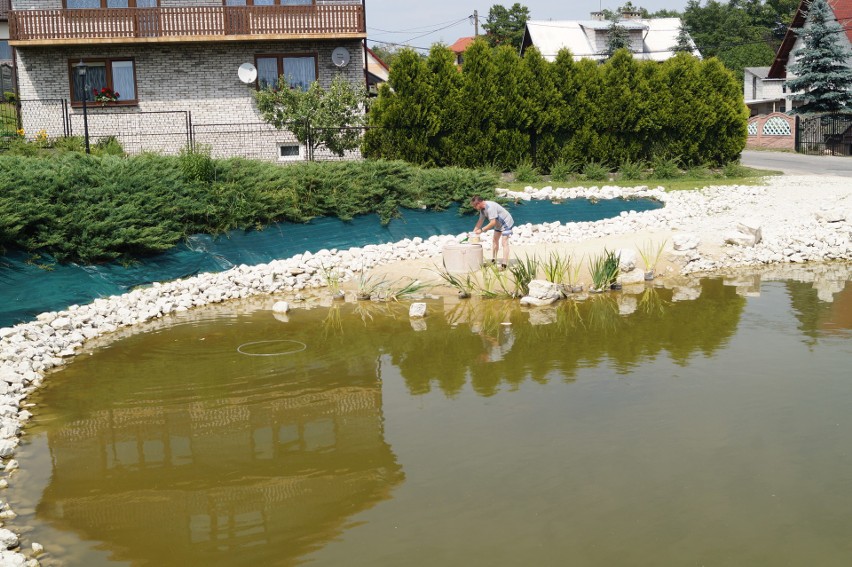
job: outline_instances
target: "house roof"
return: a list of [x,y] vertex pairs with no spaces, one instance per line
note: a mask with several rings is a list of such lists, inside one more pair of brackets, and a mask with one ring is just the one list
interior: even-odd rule
[[[611,22],[602,21],[546,20],[527,20],[522,50],[531,45],[536,47],[546,59],[553,61],[560,50],[569,49],[576,60],[583,58],[601,58],[600,53],[594,42],[595,32],[604,31],[611,26]],[[643,49],[641,53],[633,53],[640,59],[661,61],[669,58],[673,55],[671,48],[676,45],[678,34],[682,24],[680,18],[657,18],[655,19],[634,19],[620,21],[619,25],[629,30],[639,30],[643,35]],[[700,56],[697,50],[693,50],[695,55]]]
[[462,53],[466,50],[475,39],[472,35],[471,37],[464,37],[460,38],[448,48],[456,54]]
[[367,48],[367,71],[380,82],[387,82],[389,75],[389,68],[371,49]]
[[[810,0],[801,0],[791,23],[780,46],[769,72],[769,78],[780,79],[786,78],[786,67],[792,50],[798,37],[795,30],[801,28],[805,23]],[[844,29],[848,41],[852,44],[852,0],[828,0],[828,4],[834,13],[836,19]]]
[[754,76],[761,79],[767,79],[770,67],[746,67],[744,70]]

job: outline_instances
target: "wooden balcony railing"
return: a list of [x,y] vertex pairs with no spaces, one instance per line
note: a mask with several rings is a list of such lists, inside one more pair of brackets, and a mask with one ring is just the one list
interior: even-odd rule
[[285,36],[296,38],[325,37],[366,37],[363,4],[334,3],[299,6],[197,6],[141,8],[25,10],[14,10],[9,13],[10,40],[38,43],[74,43],[79,40],[108,42],[143,41],[176,41],[208,38],[212,37],[250,39],[281,38]]

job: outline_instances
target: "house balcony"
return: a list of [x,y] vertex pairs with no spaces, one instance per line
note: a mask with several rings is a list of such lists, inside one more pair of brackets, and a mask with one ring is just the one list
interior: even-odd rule
[[331,39],[366,39],[365,13],[363,4],[334,2],[326,4],[258,6],[199,6],[132,8],[13,10],[9,12],[10,44],[17,47],[56,45],[161,43],[173,42],[177,43],[221,41],[302,40]]

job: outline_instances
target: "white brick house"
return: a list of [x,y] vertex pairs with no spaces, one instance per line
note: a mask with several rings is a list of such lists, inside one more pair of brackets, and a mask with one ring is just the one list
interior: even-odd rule
[[[129,152],[149,150],[173,153],[185,145],[192,134],[196,142],[211,144],[214,156],[241,155],[266,159],[298,159],[299,151],[292,135],[265,125],[253,101],[252,90],[284,73],[296,88],[316,80],[326,88],[337,74],[360,86],[365,86],[364,59],[366,34],[364,0],[109,0],[13,0],[9,18],[11,43],[15,47],[23,127],[29,136],[44,128],[50,136],[83,135],[82,108],[86,92],[88,125],[93,139],[115,134]],[[104,87],[118,92],[119,100],[102,105],[92,100],[92,91]],[[238,76],[238,68],[248,62],[257,70],[257,80],[245,85]],[[341,47],[349,56],[348,62],[332,61],[332,52]],[[87,64],[87,90],[77,70],[80,60]]]

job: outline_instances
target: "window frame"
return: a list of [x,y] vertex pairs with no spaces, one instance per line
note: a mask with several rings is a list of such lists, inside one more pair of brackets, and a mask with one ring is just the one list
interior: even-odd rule
[[[82,61],[87,64],[94,63],[104,63],[105,67],[106,86],[114,90],[112,78],[112,62],[125,62],[129,61],[132,65],[133,72],[134,90],[136,98],[132,99],[116,101],[108,104],[110,106],[134,106],[138,105],[138,86],[135,57],[113,57],[111,58],[82,58]],[[77,71],[76,67],[79,63],[80,59],[68,59],[69,83],[70,94],[69,99],[72,108],[83,107],[83,100],[74,100],[74,78]],[[89,101],[87,96],[86,106],[100,104],[93,100]]]
[[[291,58],[299,58],[312,57],[314,61],[315,81],[319,81],[319,59],[318,52],[312,52],[277,53],[270,53],[256,54],[254,58],[254,63],[256,70],[258,67],[258,59],[263,58],[276,58],[278,69],[277,77],[280,78],[284,72],[284,59]],[[255,86],[256,90],[261,90],[259,74],[255,82]]]
[[[66,10],[83,10],[90,9],[88,10],[104,9],[125,9],[123,8],[111,8],[107,6],[108,0],[100,0],[100,4],[101,4],[99,8],[69,8],[67,4],[67,0],[62,0],[62,8]],[[127,8],[136,8],[136,0],[128,0],[128,4]],[[160,8],[160,0],[156,0],[156,6],[154,7]],[[146,8],[151,8],[150,6],[146,6]]]

